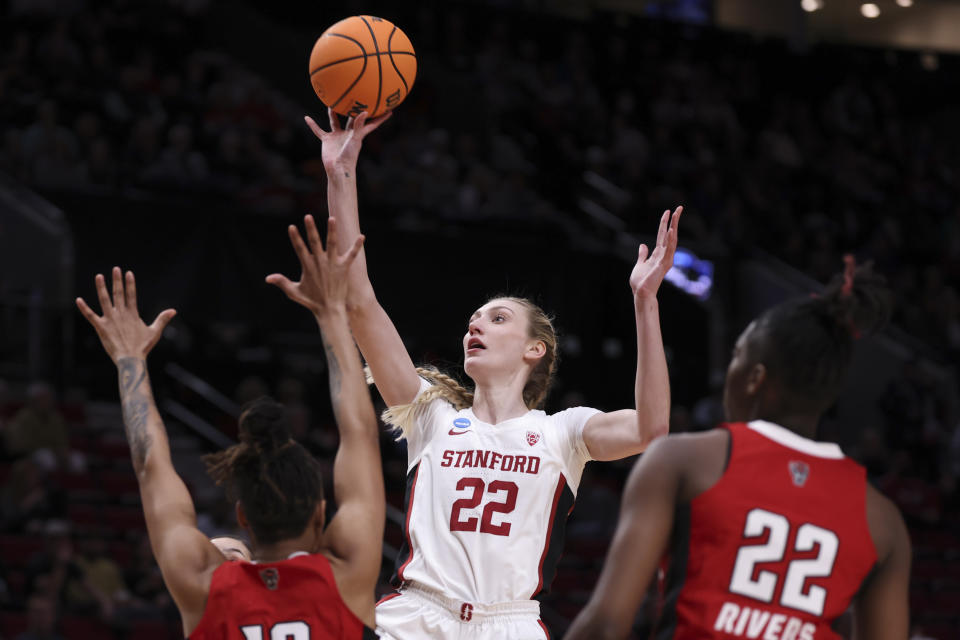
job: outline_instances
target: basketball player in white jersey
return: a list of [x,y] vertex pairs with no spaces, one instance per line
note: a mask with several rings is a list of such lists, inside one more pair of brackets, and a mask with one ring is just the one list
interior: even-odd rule
[[[469,319],[463,341],[465,371],[475,384],[472,394],[440,372],[415,367],[394,325],[375,297],[362,251],[351,270],[348,303],[351,328],[389,410],[383,416],[407,439],[408,463],[405,539],[393,581],[398,591],[379,602],[376,617],[380,637],[397,640],[429,638],[540,640],[551,637],[539,617],[539,602],[533,599],[550,585],[560,555],[566,518],[572,509],[584,465],[589,460],[614,460],[637,454],[669,428],[669,382],[660,329],[656,292],[673,261],[681,209],[663,214],[654,251],[642,246],[630,279],[637,325],[638,365],[635,387],[636,408],[606,413],[580,406],[550,416],[540,410],[556,366],[557,340],[549,318],[529,300],[498,297],[480,306]],[[384,117],[368,122],[364,113],[343,127],[331,112],[331,132],[325,132],[309,117],[306,121],[320,140],[328,181],[329,215],[337,217],[345,244],[359,236],[355,167],[363,137],[380,125]],[[305,220],[308,237],[318,233],[312,217]]]

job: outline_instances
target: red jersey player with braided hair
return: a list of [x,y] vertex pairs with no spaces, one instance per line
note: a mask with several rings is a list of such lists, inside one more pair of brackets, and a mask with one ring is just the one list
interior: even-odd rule
[[834,444],[813,440],[822,414],[836,401],[857,336],[879,329],[889,315],[889,293],[868,266],[855,269],[850,256],[845,274],[832,282],[820,296],[780,304],[755,319],[738,338],[726,376],[724,406],[728,423],[706,433],[671,436],[655,443],[634,467],[623,497],[620,521],[595,592],[568,632],[567,640],[625,638],[663,553],[668,551],[665,603],[654,637],[658,640],[688,639],[840,640],[830,625],[853,604],[855,637],[862,640],[906,640],[908,632],[909,537],[898,509],[867,483],[865,469],[848,458]]
[[[232,558],[245,558],[243,547],[226,539],[210,540],[197,528],[193,499],[172,464],[166,431],[154,400],[145,360],[175,312],[167,309],[148,327],[138,315],[134,275],[114,267],[112,299],[102,275],[96,276],[96,287],[103,315],[98,317],[80,297],[76,302],[118,369],[124,424],[138,481],[151,546],[166,585],[181,614],[184,634],[194,640],[329,640],[374,637],[374,588],[379,574],[385,504],[375,414],[348,326],[345,306],[346,270],[359,251],[363,238],[358,238],[347,255],[329,259],[319,241],[308,249],[301,243],[294,242],[304,272],[295,284],[278,274],[267,277],[291,298],[313,312],[321,330],[329,368],[331,397],[341,441],[333,467],[338,511],[326,528],[320,464],[303,446],[291,439],[282,405],[264,397],[247,406],[239,419],[240,444],[207,457],[209,472],[236,500],[237,519],[250,536],[255,563]],[[334,222],[331,218],[327,249],[336,256]]]
[[[635,408],[607,412],[580,406],[550,415],[541,410],[557,364],[557,338],[549,317],[526,298],[500,297],[485,302],[467,320],[463,337],[464,371],[474,384],[469,391],[444,374],[414,365],[393,322],[378,301],[370,281],[363,251],[351,269],[348,302],[351,329],[388,409],[384,419],[400,429],[408,447],[405,536],[393,582],[399,590],[377,604],[377,628],[384,639],[456,638],[462,640],[542,640],[550,635],[539,617],[538,595],[548,589],[561,553],[566,519],[572,509],[584,466],[588,460],[614,460],[637,454],[669,429],[669,381],[660,328],[657,291],[673,262],[681,208],[662,214],[657,240],[650,253],[642,246],[629,280],[637,331],[637,372],[634,386]],[[362,139],[384,119],[368,122],[364,113],[342,125],[331,111],[331,132],[324,131],[309,117],[307,123],[322,142],[322,154],[328,180],[328,205],[349,241],[360,234],[356,184],[356,167]],[[306,220],[307,234],[317,234],[311,217]]]

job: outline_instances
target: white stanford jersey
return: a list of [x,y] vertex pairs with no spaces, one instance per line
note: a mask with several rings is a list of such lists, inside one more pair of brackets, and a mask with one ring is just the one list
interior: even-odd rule
[[[562,549],[565,524],[572,507],[585,463],[590,459],[582,435],[585,422],[600,411],[579,407],[548,416],[539,410],[493,425],[480,421],[470,409],[456,411],[447,401],[437,398],[421,409],[407,435],[408,453],[405,541],[397,561],[394,586],[411,581],[465,602],[494,603],[530,599],[550,587]],[[422,380],[420,393],[431,385]]]

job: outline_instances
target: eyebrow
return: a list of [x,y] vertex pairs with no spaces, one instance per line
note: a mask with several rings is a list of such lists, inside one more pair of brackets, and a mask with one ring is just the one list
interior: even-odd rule
[[[489,311],[500,310],[504,310],[514,315],[514,310],[509,307],[505,306],[497,306],[489,309]],[[471,320],[481,314],[480,310],[476,310],[471,316]]]

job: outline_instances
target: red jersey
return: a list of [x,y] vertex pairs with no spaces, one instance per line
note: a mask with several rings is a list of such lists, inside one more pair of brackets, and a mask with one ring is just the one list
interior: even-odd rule
[[866,476],[864,468],[844,456],[837,445],[812,441],[769,422],[755,422],[724,425],[731,435],[727,467],[717,484],[678,509],[671,542],[665,601],[656,636],[657,640],[688,639],[838,640],[842,637],[831,629],[831,623],[845,611],[877,559],[866,516]]
[[259,564],[241,561],[226,562],[216,569],[213,575],[203,617],[191,636],[191,640],[330,640],[336,639],[359,640],[364,637],[364,624],[347,607],[340,595],[328,560],[323,555],[303,553],[279,562]]

